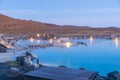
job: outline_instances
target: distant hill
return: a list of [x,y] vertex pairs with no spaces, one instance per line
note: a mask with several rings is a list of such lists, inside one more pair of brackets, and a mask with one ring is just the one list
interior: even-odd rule
[[89,36],[100,35],[110,34],[115,35],[113,34],[118,35],[120,35],[120,28],[115,27],[101,28],[92,28],[88,26],[82,26],[66,25],[63,26],[59,25],[46,23],[29,20],[28,22],[28,20],[24,20],[16,19],[6,16],[2,14],[0,14],[0,33],[2,33],[14,35],[33,35],[37,33],[53,33],[57,36],[72,36],[87,35]]

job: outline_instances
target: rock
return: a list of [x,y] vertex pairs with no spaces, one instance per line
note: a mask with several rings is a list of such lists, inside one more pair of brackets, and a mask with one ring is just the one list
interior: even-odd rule
[[61,65],[57,67],[64,68],[68,68],[66,66],[62,65]]
[[86,69],[81,67],[81,68],[78,69],[80,70],[86,70]]
[[25,61],[25,65],[30,66],[33,64],[31,60],[32,60],[31,57],[32,56],[25,56],[27,57],[23,57],[25,58],[24,63]]
[[95,80],[109,80],[107,77],[99,76],[94,79]]
[[26,54],[26,56],[30,56],[31,58],[31,60],[38,58],[36,57],[38,56],[34,55],[31,53],[27,51]]
[[18,65],[23,66],[25,65],[25,60],[24,56],[20,56],[19,58],[18,56],[16,60]]
[[107,77],[111,80],[120,80],[120,73],[118,71],[114,71],[109,73],[108,72]]
[[19,68],[13,67],[10,68],[10,69],[12,73],[19,73]]

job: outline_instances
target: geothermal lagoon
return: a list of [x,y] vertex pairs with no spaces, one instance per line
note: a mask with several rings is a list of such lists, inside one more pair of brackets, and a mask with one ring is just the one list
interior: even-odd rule
[[[118,39],[116,37],[114,40],[102,39],[95,39],[92,38],[88,39],[81,39],[71,40],[69,41],[76,42],[83,42],[88,44],[86,45],[78,45],[70,46],[67,42],[68,46],[59,46],[49,47],[42,49],[44,48],[36,48],[31,50],[32,54],[37,55],[39,59],[41,64],[49,66],[66,66],[70,68],[78,69],[81,68],[85,68],[87,70],[98,71],[100,75],[105,75],[109,72],[114,71],[120,71],[120,43]],[[17,42],[17,45],[24,45],[24,46],[32,44],[44,44],[51,43],[51,39],[50,41],[36,40],[21,40]]]

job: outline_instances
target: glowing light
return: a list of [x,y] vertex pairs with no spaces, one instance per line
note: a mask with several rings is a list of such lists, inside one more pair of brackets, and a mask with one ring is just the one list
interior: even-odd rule
[[117,49],[119,43],[119,39],[117,38],[114,39],[114,41]]
[[67,48],[71,47],[72,44],[70,42],[66,42],[65,45]]
[[62,40],[57,40],[57,43],[60,43],[61,41]]
[[53,43],[53,39],[51,37],[49,41],[51,43]]
[[5,43],[1,41],[0,43],[3,44]]
[[37,37],[40,37],[40,34],[37,34]]
[[10,46],[6,46],[8,48],[12,48]]
[[35,39],[31,37],[29,40],[31,41],[29,42],[33,42],[34,40]]
[[93,39],[92,35],[89,39],[90,40],[90,44],[92,44],[94,39]]

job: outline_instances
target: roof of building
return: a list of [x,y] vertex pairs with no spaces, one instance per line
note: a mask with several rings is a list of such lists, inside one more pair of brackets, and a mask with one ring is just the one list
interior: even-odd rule
[[95,77],[99,74],[97,72],[84,70],[80,70],[67,68],[56,67],[52,67],[44,66],[45,67],[41,67],[35,70],[28,72],[24,74],[25,76],[34,77],[47,79],[58,80],[93,80],[93,77]]

